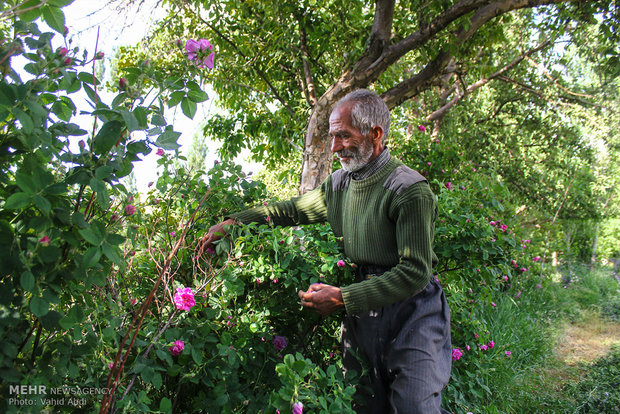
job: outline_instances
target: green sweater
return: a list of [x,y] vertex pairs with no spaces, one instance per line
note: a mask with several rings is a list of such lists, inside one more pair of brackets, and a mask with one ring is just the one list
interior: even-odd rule
[[274,224],[283,226],[329,222],[336,236],[343,236],[345,255],[358,265],[373,265],[392,268],[379,277],[375,277],[341,288],[347,314],[358,314],[403,300],[422,290],[430,280],[433,266],[438,260],[432,249],[434,234],[434,223],[437,213],[436,200],[426,180],[419,174],[392,157],[385,166],[369,178],[353,181],[345,170],[338,170],[326,179],[320,187],[301,196],[285,201],[244,211],[230,216],[243,223],[266,223],[268,217]]

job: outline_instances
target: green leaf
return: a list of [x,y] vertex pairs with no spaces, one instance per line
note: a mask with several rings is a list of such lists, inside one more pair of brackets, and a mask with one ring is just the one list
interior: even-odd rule
[[34,129],[34,123],[31,117],[27,113],[22,110],[18,108],[13,108],[12,111],[15,118],[19,121],[24,132],[28,134],[32,133]]
[[95,172],[95,177],[100,180],[103,180],[109,178],[113,171],[113,167],[106,165],[107,166],[102,166],[96,169]]
[[59,7],[45,5],[42,8],[42,15],[43,19],[52,29],[56,30],[59,34],[64,34],[65,30],[65,17],[63,13]]
[[39,194],[34,194],[33,197],[33,201],[36,206],[44,213],[48,215],[51,209],[51,203],[44,197]]
[[123,126],[121,122],[116,120],[114,120],[105,123],[94,138],[94,149],[96,154],[100,155],[104,155],[108,153],[116,144],[120,137]]
[[170,130],[166,130],[158,137],[155,143],[157,146],[167,150],[176,150],[181,146],[177,142],[177,140],[181,134],[181,133]]
[[35,280],[35,279],[31,271],[27,271],[23,272],[20,279],[20,283],[22,287],[25,291],[30,291],[34,288]]
[[125,123],[127,128],[130,132],[133,131],[142,129],[139,124],[138,120],[136,118],[133,113],[129,112],[130,111],[121,110],[121,114]]
[[153,125],[160,126],[166,126],[167,124],[166,120],[165,119],[162,115],[158,114],[153,114],[151,118],[151,122]]
[[66,121],[70,120],[73,112],[72,108],[63,100],[60,99],[52,104],[51,111],[62,120]]
[[88,97],[93,103],[99,101],[99,99],[96,91],[87,84],[83,84],[83,88],[86,93]]
[[82,264],[83,268],[87,269],[93,266],[98,263],[101,257],[102,253],[101,249],[98,247],[91,247],[84,253]]
[[140,129],[144,129],[148,128],[148,124],[147,113],[146,109],[143,107],[138,107],[133,110],[133,114],[136,119],[137,120],[140,127]]
[[183,91],[176,91],[171,94],[167,104],[169,108],[178,105],[185,96],[185,92]]
[[201,90],[189,90],[187,94],[187,97],[192,101],[197,103],[205,101],[209,98],[208,97],[207,93]]
[[193,119],[197,109],[197,106],[195,102],[191,100],[187,97],[186,97],[182,99],[181,104],[181,108],[183,112],[188,118]]
[[38,317],[42,317],[43,316],[49,312],[49,304],[45,299],[37,297],[38,298],[33,298],[30,303],[30,309],[33,314]]
[[106,241],[109,243],[113,245],[118,245],[123,243],[126,239],[124,236],[117,234],[109,233],[106,239]]
[[156,372],[155,372],[151,381],[151,382],[156,389],[160,389],[162,384],[162,378],[160,373]]
[[78,79],[85,83],[96,85],[100,85],[100,82],[93,74],[85,72],[81,72],[79,73],[78,74]]
[[194,361],[197,365],[200,365],[202,361],[202,353],[194,347],[192,347],[191,352],[192,357]]
[[118,248],[107,243],[104,243],[102,247],[103,251],[104,254],[114,263],[122,267],[124,263],[120,256],[118,252]]
[[80,228],[85,228],[89,227],[89,224],[85,221],[83,213],[79,211],[77,211],[72,214],[71,219],[71,223],[76,226]]
[[62,329],[67,330],[71,329],[75,325],[75,321],[71,318],[68,316],[64,316],[59,320],[59,324]]
[[59,7],[63,7],[73,3],[75,1],[73,0],[49,0],[48,4],[52,6]]
[[21,4],[18,9],[19,13],[18,13],[20,20],[27,21],[32,21],[36,19],[41,15],[41,11],[40,7],[41,1],[39,0],[30,0]]
[[104,181],[96,178],[92,178],[89,183],[92,190],[97,193],[97,199],[98,203],[103,209],[107,209],[108,205],[109,205],[110,201],[109,193]]
[[159,411],[166,413],[171,412],[172,408],[172,405],[171,400],[165,397],[164,396],[160,402]]
[[18,192],[11,195],[6,201],[3,207],[5,209],[21,209],[25,207],[30,204],[31,198],[30,194],[27,194],[22,192]]
[[97,231],[93,225],[91,227],[83,229],[79,229],[78,232],[86,241],[95,246],[100,246],[104,239],[104,236]]

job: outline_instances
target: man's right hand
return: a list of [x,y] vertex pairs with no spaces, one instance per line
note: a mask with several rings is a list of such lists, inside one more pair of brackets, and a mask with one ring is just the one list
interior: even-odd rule
[[228,219],[224,221],[213,226],[209,229],[207,233],[199,242],[196,248],[197,256],[201,256],[208,248],[214,249],[214,242],[218,240],[227,235],[227,230],[226,232],[225,227],[235,224],[235,219]]

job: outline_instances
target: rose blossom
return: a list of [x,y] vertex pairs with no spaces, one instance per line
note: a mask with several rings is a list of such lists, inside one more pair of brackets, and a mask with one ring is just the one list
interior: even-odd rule
[[173,346],[169,347],[169,349],[173,356],[178,356],[184,349],[184,342],[180,340],[178,340],[173,343]]
[[186,287],[184,288],[178,289],[174,296],[174,301],[177,309],[188,311],[195,305],[194,295],[190,287]]
[[292,408],[292,414],[303,414],[303,404],[300,402],[298,402],[294,404]]
[[275,349],[278,351],[280,351],[287,347],[287,342],[286,337],[280,335],[276,335],[273,340],[273,344]]

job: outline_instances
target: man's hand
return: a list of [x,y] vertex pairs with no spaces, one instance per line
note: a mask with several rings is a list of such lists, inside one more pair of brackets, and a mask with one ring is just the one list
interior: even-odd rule
[[301,300],[302,305],[307,308],[313,309],[323,316],[326,316],[344,307],[343,297],[340,288],[333,286],[319,283],[311,284],[307,292],[299,291],[298,294]]
[[228,219],[211,227],[208,231],[206,235],[200,240],[196,248],[197,256],[201,256],[205,251],[210,248],[213,249],[214,247],[213,243],[218,240],[219,240],[227,234],[225,227],[236,223],[233,219]]

